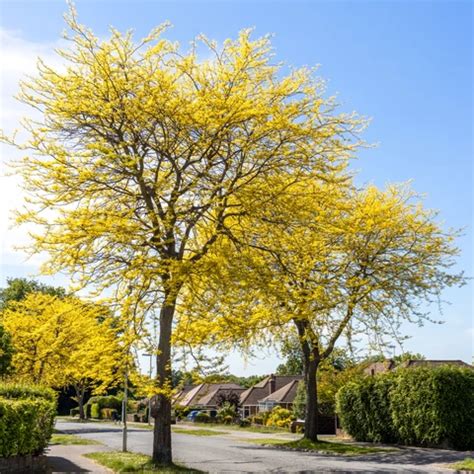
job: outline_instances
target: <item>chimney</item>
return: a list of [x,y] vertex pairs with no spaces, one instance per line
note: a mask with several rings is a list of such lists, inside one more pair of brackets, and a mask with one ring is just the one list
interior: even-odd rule
[[269,395],[276,391],[276,380],[274,374],[271,374],[269,378]]

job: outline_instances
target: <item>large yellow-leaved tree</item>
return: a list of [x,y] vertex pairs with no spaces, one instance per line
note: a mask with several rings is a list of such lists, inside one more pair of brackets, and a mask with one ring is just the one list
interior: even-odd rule
[[[183,286],[199,262],[223,235],[232,233],[228,223],[244,211],[231,197],[251,186],[264,185],[266,178],[286,171],[296,182],[304,172],[329,180],[344,165],[358,145],[357,134],[365,124],[354,114],[336,114],[334,99],[326,97],[323,82],[313,78],[313,72],[306,69],[293,70],[286,75],[274,58],[268,38],[252,40],[250,30],[242,31],[236,40],[227,40],[221,45],[201,37],[185,53],[177,44],[163,38],[164,25],[153,30],[148,37],[136,43],[130,33],[122,34],[112,29],[110,39],[102,40],[78,22],[72,8],[68,17],[70,47],[59,51],[66,63],[66,68],[52,68],[40,61],[37,77],[22,83],[20,100],[40,111],[40,120],[25,123],[30,139],[25,143],[14,143],[13,139],[3,138],[25,150],[27,157],[19,165],[30,200],[27,210],[20,213],[20,221],[32,222],[41,227],[35,233],[33,251],[49,253],[50,259],[43,269],[48,272],[66,270],[78,276],[83,284],[96,284],[100,288],[115,287],[130,300],[140,301],[141,309],[153,302],[160,307],[157,362],[158,400],[155,412],[153,461],[163,463],[171,462],[170,398],[167,389],[171,375],[170,342],[176,305]],[[201,59],[196,52],[203,46],[207,51]],[[270,193],[278,195],[279,188],[273,188]]]
[[12,364],[14,378],[39,383],[56,388],[74,386],[75,398],[79,405],[80,417],[84,419],[84,397],[87,391],[100,393],[122,381],[123,350],[119,344],[116,325],[107,308],[96,304],[86,303],[74,297],[60,297],[39,293],[30,293],[23,300],[10,303],[0,316],[0,321],[11,335],[14,351]]
[[[248,349],[256,344],[269,343],[284,339],[294,330],[297,334],[303,356],[307,403],[304,436],[313,441],[317,441],[318,423],[317,375],[322,362],[328,359],[344,335],[350,340],[362,336],[367,344],[370,337],[381,345],[400,336],[401,325],[405,320],[421,324],[430,318],[423,311],[423,305],[438,301],[444,287],[464,284],[463,275],[451,269],[458,251],[454,244],[455,232],[445,231],[436,223],[435,212],[424,209],[414,193],[406,186],[391,186],[384,192],[372,186],[357,191],[347,180],[345,184],[319,183],[309,179],[306,183],[291,184],[277,197],[258,207],[249,208],[234,229],[233,237],[209,254],[200,264],[214,268],[212,273],[202,271],[209,277],[190,280],[183,303],[183,315],[175,335],[177,342],[212,344]],[[278,181],[291,182],[291,176],[279,176],[271,186],[279,186]]]

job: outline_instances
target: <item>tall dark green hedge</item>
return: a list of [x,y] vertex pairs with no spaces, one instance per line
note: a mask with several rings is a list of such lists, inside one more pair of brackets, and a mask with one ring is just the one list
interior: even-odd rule
[[360,441],[396,443],[399,439],[393,424],[387,420],[391,420],[390,393],[395,379],[391,374],[385,377],[372,377],[363,379],[357,382],[350,383],[342,388],[337,395],[337,410],[343,427],[355,440]]
[[343,387],[337,394],[337,408],[343,428],[355,439],[361,441],[396,443],[411,445],[451,447],[457,449],[474,449],[474,370],[450,366],[436,368],[400,369],[393,373],[382,374],[351,383]]
[[56,408],[56,396],[52,390],[26,385],[0,383],[0,457],[7,457],[31,454],[35,455],[41,453],[47,445],[53,431]]

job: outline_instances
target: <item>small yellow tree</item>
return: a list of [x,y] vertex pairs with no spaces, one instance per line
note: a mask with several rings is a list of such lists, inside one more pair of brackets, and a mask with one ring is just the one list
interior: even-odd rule
[[10,303],[9,307],[0,315],[2,323],[11,335],[14,348],[13,365],[14,377],[47,385],[56,388],[72,385],[75,390],[81,418],[84,418],[84,394],[89,390],[100,393],[117,383],[122,375],[120,369],[123,359],[123,352],[118,342],[117,332],[112,323],[112,319],[106,308],[100,305],[85,303],[77,298],[71,297],[60,298],[40,293],[30,293],[24,300]]
[[[323,184],[309,180],[305,183],[291,184],[275,199],[252,209],[234,227],[233,238],[209,255],[206,263],[216,269],[206,280],[196,279],[188,286],[188,301],[183,307],[184,316],[176,333],[176,339],[198,342],[233,344],[247,348],[257,341],[270,342],[287,334],[289,329],[297,331],[303,357],[307,405],[304,437],[317,441],[318,400],[317,395],[317,372],[321,363],[329,358],[341,336],[345,335],[350,339],[356,335],[372,336],[382,345],[385,337],[398,338],[401,322],[410,321],[420,324],[429,319],[420,309],[420,303],[438,300],[444,287],[464,283],[463,275],[450,271],[457,250],[453,243],[455,233],[443,231],[435,221],[435,214],[423,208],[411,191],[403,186],[392,186],[383,192],[371,186],[360,192],[349,185]],[[291,177],[279,177],[274,180],[291,181]]]

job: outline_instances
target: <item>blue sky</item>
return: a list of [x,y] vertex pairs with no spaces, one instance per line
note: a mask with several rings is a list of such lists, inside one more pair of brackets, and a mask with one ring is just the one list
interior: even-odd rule
[[[189,1],[159,2],[78,0],[76,4],[80,21],[93,29],[98,36],[105,36],[110,24],[122,30],[132,28],[142,37],[154,26],[168,19],[175,25],[166,35],[185,44],[200,32],[219,41],[235,36],[241,28],[255,27],[255,36],[273,32],[277,59],[293,66],[320,64],[319,74],[328,80],[329,93],[337,93],[344,110],[354,110],[373,119],[365,136],[369,142],[378,143],[378,147],[362,151],[354,167],[360,171],[358,180],[361,184],[371,182],[381,186],[389,182],[412,180],[414,189],[426,196],[426,206],[438,209],[446,226],[465,227],[465,235],[458,242],[462,252],[458,266],[473,276],[473,242],[472,31],[473,6],[471,2],[445,1],[353,2],[281,1],[219,1],[213,2]],[[2,65],[2,102],[2,128],[12,128],[18,115],[10,101],[15,75],[28,70],[29,66],[14,68],[35,52],[49,57],[64,27],[62,15],[66,8],[63,1],[4,1],[0,2],[1,49],[11,63]],[[405,349],[421,352],[431,358],[459,358],[470,362],[473,352],[473,313],[472,284],[460,289],[451,289],[443,296],[452,303],[444,311],[445,324],[405,328],[412,336]],[[16,240],[6,228],[3,218],[2,282],[9,276],[25,275],[37,270],[36,261],[24,262],[23,257],[12,252],[9,241]],[[236,355],[230,358],[231,369],[237,373],[263,373],[272,371],[277,362],[275,357],[265,355],[262,361],[250,361],[247,369]],[[15,206],[15,184],[10,180],[4,187],[8,192],[8,206]],[[2,147],[2,160],[8,158],[12,152]],[[438,318],[437,309],[433,309],[432,316]]]

